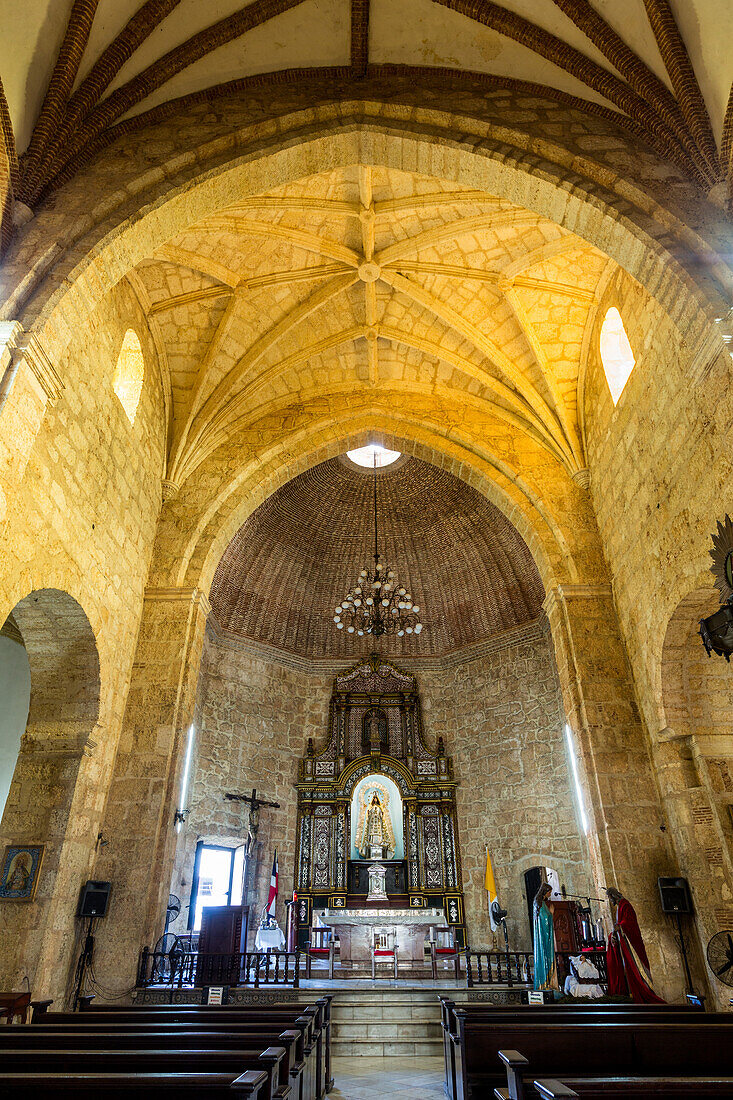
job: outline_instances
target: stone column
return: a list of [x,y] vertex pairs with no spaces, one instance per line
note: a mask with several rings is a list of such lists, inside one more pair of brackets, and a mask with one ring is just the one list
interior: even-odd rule
[[635,906],[650,958],[653,975],[665,998],[681,997],[685,987],[670,923],[661,913],[656,878],[677,872],[666,831],[666,824],[645,733],[636,704],[634,687],[617,619],[611,588],[605,585],[562,585],[548,592],[544,605],[549,619],[566,715],[578,752],[588,818],[591,861],[598,892],[605,884],[617,886]]
[[176,847],[175,812],[179,808],[180,786],[189,728],[193,723],[209,602],[199,589],[155,588],[146,590],[136,657],[103,828],[108,843],[96,867],[96,876],[113,882],[109,916],[99,924],[96,969],[109,989],[128,989],[134,984],[140,948],[154,944],[163,931]]
[[682,926],[692,960],[693,979],[706,981],[715,1003],[707,1006],[723,1010],[729,1007],[730,989],[717,982],[707,968],[704,949],[715,932],[733,927],[733,838],[731,826],[731,809],[733,798],[733,734],[704,735],[680,734],[667,727],[656,735],[655,761],[677,855],[679,873],[689,881],[693,897],[694,917],[683,917]]
[[63,390],[63,384],[37,338],[32,334],[25,333],[19,321],[0,322],[0,524],[4,520],[7,508],[7,499],[22,477],[48,406],[56,403]]

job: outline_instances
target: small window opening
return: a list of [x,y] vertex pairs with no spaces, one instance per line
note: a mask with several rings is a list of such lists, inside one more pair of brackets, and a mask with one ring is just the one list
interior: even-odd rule
[[144,360],[141,346],[138,335],[130,328],[125,334],[115,369],[113,386],[115,393],[122,405],[131,424],[134,424],[136,413],[140,398],[144,379]]
[[611,307],[606,313],[601,330],[600,339],[600,351],[602,363],[613,401],[616,406],[636,361],[635,360],[621,316],[616,307]]

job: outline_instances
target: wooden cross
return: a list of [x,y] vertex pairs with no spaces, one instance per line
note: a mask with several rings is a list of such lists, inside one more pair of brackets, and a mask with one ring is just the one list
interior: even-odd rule
[[259,810],[261,806],[266,806],[274,808],[280,808],[280,804],[262,799],[258,799],[256,793],[256,788],[253,788],[251,795],[247,795],[236,793],[226,793],[224,796],[226,800],[243,802],[249,804],[250,808],[248,819],[248,830],[249,834],[246,849],[248,857],[256,839],[259,823]]

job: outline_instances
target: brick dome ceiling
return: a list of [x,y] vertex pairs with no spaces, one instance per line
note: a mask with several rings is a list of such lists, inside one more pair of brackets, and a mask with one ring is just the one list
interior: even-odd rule
[[445,654],[537,618],[545,594],[533,557],[516,529],[494,505],[457,477],[418,459],[410,458],[378,473],[380,551],[419,604],[425,626],[420,638],[362,639],[335,629],[332,609],[354,583],[360,569],[370,563],[373,550],[372,475],[336,458],[323,463],[285,484],[251,515],[226,549],[213,580],[210,599],[218,624],[228,631],[309,658],[347,658],[376,649],[397,656],[435,656]]

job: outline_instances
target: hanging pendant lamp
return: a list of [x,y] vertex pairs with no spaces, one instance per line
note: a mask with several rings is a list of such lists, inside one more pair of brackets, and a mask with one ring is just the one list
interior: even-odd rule
[[412,602],[411,594],[400,583],[396,577],[394,571],[380,561],[377,501],[377,456],[375,451],[373,475],[374,529],[374,543],[373,566],[362,569],[355,585],[335,609],[334,622],[337,628],[359,636],[369,634],[378,637],[385,634],[408,635],[419,635],[423,628],[419,618],[420,607]]

